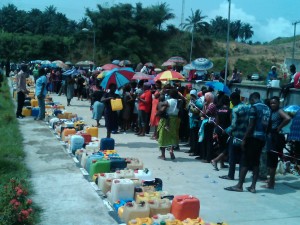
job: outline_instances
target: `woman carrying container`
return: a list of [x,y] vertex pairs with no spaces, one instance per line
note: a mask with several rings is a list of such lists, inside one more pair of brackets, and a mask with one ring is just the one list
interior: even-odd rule
[[[165,110],[168,115],[168,118],[161,118],[159,122],[157,130],[158,132],[158,142],[161,153],[161,156],[158,157],[164,160],[165,160],[165,152],[166,148],[169,148],[170,152],[170,156],[172,160],[175,159],[174,151],[174,147],[178,144],[178,131],[180,123],[180,119],[178,118],[178,114],[179,110],[177,106],[178,102],[178,91],[175,89],[171,89],[169,93],[169,99],[165,101],[161,108],[160,107],[160,111],[164,111]],[[168,123],[168,126],[165,125]]]

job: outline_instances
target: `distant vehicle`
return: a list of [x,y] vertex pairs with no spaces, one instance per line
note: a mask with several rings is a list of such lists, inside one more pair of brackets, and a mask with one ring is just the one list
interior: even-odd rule
[[255,73],[256,74],[252,74],[250,80],[252,81],[256,81],[260,80],[260,75]]

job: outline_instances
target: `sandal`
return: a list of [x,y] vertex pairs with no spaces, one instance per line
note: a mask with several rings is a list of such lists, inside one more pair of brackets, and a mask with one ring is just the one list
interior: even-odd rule
[[218,171],[219,171],[218,166],[217,168],[217,163],[212,160],[211,159],[211,163],[215,170]]
[[173,161],[175,158],[175,156],[173,152],[170,152],[170,156]]
[[224,176],[219,176],[219,178],[229,180],[233,180],[235,179],[231,178],[227,175],[222,175]]
[[159,159],[165,160],[167,159],[163,156],[158,156]]
[[256,193],[256,190],[255,189],[251,187],[247,187],[246,189],[248,189],[246,190],[252,193]]
[[230,186],[232,187],[225,187],[224,189],[228,191],[242,192],[243,192],[243,189],[241,189],[235,186]]

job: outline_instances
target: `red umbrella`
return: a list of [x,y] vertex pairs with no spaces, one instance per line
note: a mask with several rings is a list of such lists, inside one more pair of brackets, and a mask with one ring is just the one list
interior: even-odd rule
[[111,70],[116,68],[120,68],[119,67],[118,65],[113,64],[109,63],[111,64],[106,64],[101,67],[103,70]]
[[174,80],[179,80],[184,81],[185,79],[185,77],[181,74],[175,71],[168,70],[163,72],[162,72],[157,75],[154,79],[155,81],[159,80],[163,81]]

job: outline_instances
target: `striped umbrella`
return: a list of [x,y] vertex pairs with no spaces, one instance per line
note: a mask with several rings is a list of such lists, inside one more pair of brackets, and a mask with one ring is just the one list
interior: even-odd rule
[[163,72],[162,72],[157,75],[154,79],[155,81],[159,80],[163,81],[178,80],[184,81],[185,79],[185,77],[181,74],[175,71],[168,70]]
[[102,89],[108,89],[109,85],[113,83],[117,85],[117,88],[119,88],[130,82],[130,81],[135,73],[134,74],[134,70],[131,68],[116,68],[110,71],[107,71],[103,80],[102,81],[100,86],[104,88]]
[[173,62],[178,65],[179,64],[186,64],[187,62],[185,59],[179,56],[174,56],[170,58],[166,61]]

